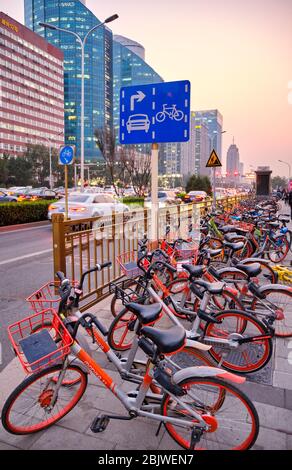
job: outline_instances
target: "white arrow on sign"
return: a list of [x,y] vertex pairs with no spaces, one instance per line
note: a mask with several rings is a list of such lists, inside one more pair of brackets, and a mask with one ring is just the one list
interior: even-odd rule
[[145,97],[146,95],[141,91],[137,91],[137,94],[131,96],[131,100],[130,107],[131,111],[134,111],[135,104],[135,100],[137,100],[137,102],[141,102]]

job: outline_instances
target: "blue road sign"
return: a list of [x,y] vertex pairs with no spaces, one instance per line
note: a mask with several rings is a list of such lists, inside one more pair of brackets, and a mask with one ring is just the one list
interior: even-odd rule
[[60,164],[63,165],[69,165],[73,163],[74,158],[75,154],[75,150],[74,146],[67,145],[60,148],[59,161]]
[[120,144],[126,144],[150,143],[171,142],[181,142],[189,140],[190,115],[190,81],[177,81],[175,82],[170,82],[154,84],[122,87],[120,93]]

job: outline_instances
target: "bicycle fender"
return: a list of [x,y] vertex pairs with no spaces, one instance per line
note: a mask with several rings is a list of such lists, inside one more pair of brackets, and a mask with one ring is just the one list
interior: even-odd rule
[[[219,276],[226,273],[227,272],[236,273],[234,274],[239,273],[244,276],[247,280],[248,276],[245,273],[238,268],[234,267],[226,267],[219,269],[217,272]],[[236,279],[235,280],[236,282]]]
[[219,368],[214,367],[202,366],[196,367],[189,367],[178,371],[173,375],[172,380],[175,384],[177,384],[183,381],[192,377],[214,377],[228,381],[234,383],[241,384],[245,382],[245,377],[239,376],[232,373]]
[[264,285],[259,287],[258,289],[260,293],[261,294],[265,295],[265,291],[276,291],[280,290],[283,291],[283,290],[288,292],[290,293],[292,292],[292,288],[289,286],[284,285],[280,284],[266,284]]
[[201,343],[195,340],[189,339],[187,339],[186,342],[186,347],[194,348],[198,350],[206,351],[210,350],[212,346]]

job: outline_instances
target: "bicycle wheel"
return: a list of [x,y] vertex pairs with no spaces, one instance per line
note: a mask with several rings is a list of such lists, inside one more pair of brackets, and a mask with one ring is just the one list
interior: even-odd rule
[[[195,446],[195,450],[246,450],[252,447],[257,438],[259,430],[259,420],[257,412],[253,404],[245,394],[234,386],[220,379],[214,378],[210,378],[190,377],[179,384],[185,391],[185,395],[179,399],[199,415],[208,423],[210,427],[208,431],[204,431],[199,441]],[[181,403],[174,400],[170,395],[166,393],[163,398],[161,405],[161,415],[169,417],[178,418],[194,423],[196,420]],[[166,430],[169,434],[182,448],[189,449],[190,447],[191,431],[181,426],[169,423],[165,423]],[[220,403],[220,396],[223,396],[224,391],[224,401]]]
[[255,311],[255,315],[259,311],[268,314],[269,310],[265,306],[265,301],[275,307],[273,309],[276,314],[276,319],[274,323],[275,331],[275,335],[279,337],[292,337],[292,291],[287,288],[280,289],[280,288],[276,291],[272,289],[267,289],[265,292],[265,298],[262,302],[260,299],[254,298],[251,307],[251,309]]
[[290,246],[288,241],[286,237],[284,236],[283,236],[274,243],[270,243],[268,247],[268,256],[271,261],[275,263],[278,263],[283,261],[286,257],[289,251]]
[[132,345],[133,338],[135,337],[134,326],[137,319],[136,315],[131,312],[125,307],[115,318],[111,324],[108,333],[107,340],[109,345],[111,349],[118,351],[125,351],[130,349]]
[[[120,311],[124,309],[124,306],[121,300],[116,297],[116,295],[113,295],[110,307],[112,315],[115,317],[120,313]],[[138,286],[137,293],[137,298],[139,294],[138,290],[142,288],[141,287],[137,285],[136,281],[132,279],[129,279],[125,284],[124,288],[127,292],[127,288],[132,288],[130,289],[137,290],[133,288],[136,284],[136,289]],[[133,301],[135,301],[134,295],[133,297]]]
[[158,112],[156,116],[157,123],[158,122],[163,122],[165,120],[166,116],[164,112]]
[[[269,332],[264,324],[255,317],[242,311],[230,310],[216,313],[212,316],[217,320],[221,320],[221,324],[207,323],[205,328],[204,337],[205,342],[212,344],[212,348],[208,351],[212,358],[224,368],[233,372],[242,373],[251,373],[259,370],[265,366],[271,358],[273,346]],[[232,339],[235,341],[242,338],[246,339],[251,338],[251,340],[242,344],[235,348],[231,348],[228,343],[222,344],[214,344],[211,338]],[[267,335],[264,339],[256,340],[253,338],[260,335]]]
[[182,111],[178,110],[174,113],[174,117],[175,121],[181,121],[184,117],[184,113]]
[[51,407],[52,400],[56,383],[56,378],[62,369],[62,365],[56,365],[43,370],[26,378],[12,393],[6,401],[2,411],[2,425],[9,433],[21,435],[35,433],[48,428],[61,419],[74,408],[84,394],[87,384],[87,374],[80,368],[73,365],[69,365],[66,370],[64,380],[68,379],[71,383],[73,379],[77,384],[68,388],[61,386],[58,391],[58,395],[55,404]]

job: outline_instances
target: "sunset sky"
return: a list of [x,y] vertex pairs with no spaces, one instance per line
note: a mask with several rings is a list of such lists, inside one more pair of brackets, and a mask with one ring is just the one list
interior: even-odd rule
[[[146,50],[146,61],[167,81],[190,79],[192,86],[192,110],[218,108],[223,115],[223,128],[227,131],[223,138],[223,153],[224,157],[233,137],[240,150],[240,157],[245,165],[245,171],[250,169],[249,165],[270,165],[275,174],[288,175],[288,167],[276,160],[281,159],[292,163],[292,96],[288,102],[289,87],[292,95],[292,0],[149,0],[145,2],[134,0],[106,0],[108,1],[87,0],[86,4],[100,20],[116,12],[121,17],[111,25],[114,33],[124,35],[142,43]],[[23,0],[0,0],[0,10],[23,23]]]

